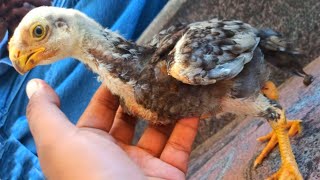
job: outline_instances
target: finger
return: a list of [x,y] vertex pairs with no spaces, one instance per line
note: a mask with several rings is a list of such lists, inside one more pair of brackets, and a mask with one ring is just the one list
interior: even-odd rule
[[98,129],[108,132],[112,126],[117,110],[119,106],[118,98],[112,95],[112,93],[103,85],[101,85],[93,97],[91,101],[83,114],[80,118],[77,124],[78,127],[86,127]]
[[110,134],[116,139],[121,142],[125,144],[131,144],[132,140],[134,135],[136,122],[137,122],[135,118],[125,113],[121,107],[119,107],[114,122],[110,131]]
[[57,95],[52,88],[43,81],[39,79],[34,79],[28,82],[26,90],[29,98],[29,102],[27,108],[27,117],[29,124],[31,132],[35,139],[37,145],[41,145],[50,144],[62,138],[66,135],[65,132],[71,132],[75,127],[68,121],[67,117],[63,114],[59,108],[60,103]]
[[193,142],[195,138],[197,131],[199,120],[198,118],[186,118],[188,119],[183,119],[177,122],[171,135],[160,157],[160,159],[176,167],[185,173],[186,173],[187,169],[187,166]]
[[137,146],[143,149],[148,152],[152,155],[156,157],[158,157],[160,156],[162,151],[166,144],[170,134],[173,128],[173,125],[165,125],[167,126],[161,125],[149,125],[144,132],[141,137],[137,144]]

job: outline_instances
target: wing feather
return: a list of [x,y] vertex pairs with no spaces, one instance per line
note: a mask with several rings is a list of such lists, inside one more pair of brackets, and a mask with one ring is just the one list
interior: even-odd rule
[[214,20],[193,23],[184,28],[183,33],[176,43],[174,47],[169,54],[168,63],[168,73],[178,80],[188,84],[197,85],[203,85],[212,84],[219,80],[234,78],[236,75],[240,73],[246,63],[248,63],[252,59],[253,53],[259,42],[259,38],[256,34],[256,29],[240,21],[224,21],[213,19]]

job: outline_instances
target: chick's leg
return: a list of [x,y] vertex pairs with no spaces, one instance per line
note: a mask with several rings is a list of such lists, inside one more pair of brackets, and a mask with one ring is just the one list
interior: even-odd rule
[[[266,146],[262,151],[261,153],[256,159],[254,163],[254,167],[262,163],[263,160],[271,151],[278,143],[278,139],[276,134],[274,130],[273,129],[270,133],[264,136],[258,138],[257,140],[261,142],[269,141]],[[277,101],[279,97],[279,94],[277,89],[275,85],[271,81],[267,81],[261,90],[264,95],[268,98],[272,100]],[[289,120],[284,124],[282,128],[286,131],[288,131],[289,138],[295,135],[296,134],[301,132],[301,120]]]
[[288,133],[286,129],[287,124],[285,115],[284,110],[278,109],[277,109],[273,112],[272,113],[274,118],[268,118],[268,121],[272,128],[276,137],[278,140],[281,159],[282,164],[281,165],[280,169],[273,175],[268,179],[282,179],[299,180],[303,179],[302,176],[299,171],[298,166],[296,162],[295,157],[292,151],[291,147]]
[[[258,141],[263,142],[268,141],[267,145],[265,147],[261,152],[260,154],[256,159],[254,163],[254,167],[256,167],[260,164],[261,164],[264,158],[268,156],[268,155],[278,143],[278,140],[277,135],[273,129],[270,133],[264,136],[257,138]],[[283,127],[284,131],[288,132],[288,136],[291,137],[292,137],[298,133],[302,132],[301,131],[301,124],[300,126],[301,120],[289,120],[291,121],[287,121],[287,123],[283,125]]]

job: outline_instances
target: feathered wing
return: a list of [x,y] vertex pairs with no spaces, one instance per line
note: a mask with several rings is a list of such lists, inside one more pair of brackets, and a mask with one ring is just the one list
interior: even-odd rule
[[179,40],[185,32],[188,25],[180,23],[179,24],[173,25],[171,26],[167,29],[162,30],[159,34],[155,35],[149,44],[152,47],[156,48],[156,50],[153,56],[153,61],[155,61],[160,58],[169,54]]
[[191,85],[203,85],[212,84],[220,80],[233,78],[240,73],[246,63],[247,63],[251,60],[255,49],[259,42],[259,37],[256,36],[256,29],[240,21],[222,21],[215,19],[212,20],[194,23],[184,27],[176,28],[176,30],[171,32],[163,31],[163,37],[158,36],[154,40],[153,46],[158,48],[156,55],[159,56],[165,52],[169,54],[167,58],[167,66],[168,74],[172,76],[178,80]]

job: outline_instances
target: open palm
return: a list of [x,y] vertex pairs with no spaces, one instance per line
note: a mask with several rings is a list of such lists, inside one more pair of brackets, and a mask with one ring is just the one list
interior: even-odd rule
[[105,87],[101,86],[98,90],[87,108],[79,120],[75,127],[59,109],[59,98],[51,88],[41,80],[32,80],[27,87],[27,93],[30,99],[27,112],[27,115],[31,131],[35,139],[41,166],[46,176],[53,179],[73,179],[77,178],[84,179],[99,179],[114,178],[121,179],[125,178],[136,179],[150,178],[153,179],[184,179],[186,174],[188,161],[192,143],[195,137],[198,124],[198,119],[195,118],[183,119],[179,121],[173,126],[159,126],[149,125],[144,132],[136,145],[131,144],[133,138],[136,120],[124,113],[119,106],[118,101]]

